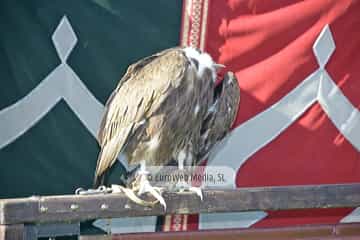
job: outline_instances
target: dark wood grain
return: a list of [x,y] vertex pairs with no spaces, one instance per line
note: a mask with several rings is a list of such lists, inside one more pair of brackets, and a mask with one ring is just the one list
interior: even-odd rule
[[338,184],[334,185],[299,186],[283,187],[242,188],[234,190],[203,190],[204,200],[202,201],[193,193],[183,193],[165,192],[164,197],[167,204],[167,211],[165,212],[162,207],[158,205],[153,208],[144,207],[133,203],[122,194],[73,195],[53,196],[33,198],[11,199],[0,200],[0,224],[33,223],[76,221],[99,218],[144,216],[170,214],[176,213],[181,214],[218,212],[229,212],[259,210],[280,210],[293,209],[316,208],[355,207],[360,206],[360,184]]

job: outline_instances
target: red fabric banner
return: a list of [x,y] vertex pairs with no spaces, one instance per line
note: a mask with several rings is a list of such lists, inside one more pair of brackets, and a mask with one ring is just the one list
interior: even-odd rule
[[[339,0],[278,0],[274,1],[262,0],[251,0],[203,1],[184,1],[182,39],[183,45],[191,45],[202,48],[213,56],[217,62],[226,65],[226,69],[236,73],[241,91],[241,99],[235,129],[270,108],[301,84],[308,76],[319,68],[313,49],[314,43],[323,29],[328,23],[336,48],[325,68],[330,77],[353,108],[354,115],[360,111],[360,34],[358,30],[360,23],[360,1]],[[335,125],[320,103],[316,101],[274,139],[248,158],[237,172],[236,187],[342,183],[360,182],[360,156],[359,149]],[[330,210],[319,210],[268,212],[268,216],[254,225],[255,227],[323,223],[337,223],[353,209],[332,209]],[[332,116],[340,118],[343,109],[339,108]],[[269,126],[275,123],[268,121]],[[264,127],[259,127],[259,132]],[[247,138],[254,136],[243,136]]]

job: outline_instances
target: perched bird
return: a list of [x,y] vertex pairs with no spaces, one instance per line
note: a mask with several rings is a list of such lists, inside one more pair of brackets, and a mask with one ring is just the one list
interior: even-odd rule
[[[193,166],[200,165],[202,161],[213,157],[216,152],[225,142],[223,141],[229,134],[232,126],[237,116],[240,99],[240,89],[235,75],[231,72],[227,72],[218,85],[213,88],[213,102],[201,124],[201,129],[198,137],[194,138],[199,142],[195,143],[198,147],[195,155],[193,161],[186,164],[187,166],[191,165]],[[201,189],[192,187],[187,182],[180,182],[180,184],[170,185],[173,189],[178,187],[178,185],[187,186],[191,190],[197,193],[201,196]],[[178,164],[176,160],[173,160],[168,164],[172,166]],[[193,147],[194,142],[189,142],[189,147]],[[190,168],[194,171],[196,169]],[[178,168],[181,170],[181,166]],[[175,174],[178,174],[177,170]]]
[[[178,47],[165,50],[130,65],[116,88],[108,99],[98,135],[98,141],[101,147],[96,167],[94,183],[95,187],[101,184],[106,173],[115,162],[120,151],[124,152],[129,165],[140,165],[139,174],[139,194],[150,193],[165,206],[164,200],[156,189],[152,187],[147,179],[146,166],[164,166],[172,159],[177,159],[180,168],[187,159],[192,159],[199,150],[199,140],[202,122],[213,102],[214,86],[218,66],[208,54],[190,47],[184,48]],[[190,145],[189,142],[195,143]]]
[[240,99],[240,89],[235,75],[231,72],[227,72],[224,77],[224,78],[214,89],[214,97],[213,104],[210,108],[206,117],[202,123],[200,135],[200,145],[199,150],[196,155],[197,163],[207,158],[216,145],[222,141],[226,137],[230,131],[233,124],[236,118],[238,111]]

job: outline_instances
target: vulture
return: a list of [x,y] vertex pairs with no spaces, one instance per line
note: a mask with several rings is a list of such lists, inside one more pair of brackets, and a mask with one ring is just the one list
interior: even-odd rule
[[160,193],[155,187],[151,186],[147,178],[146,166],[166,166],[173,158],[178,162],[179,168],[183,167],[185,162],[193,161],[200,152],[201,138],[201,132],[206,133],[202,127],[203,121],[208,117],[212,118],[211,111],[214,106],[214,85],[216,80],[218,68],[223,66],[214,62],[210,55],[192,47],[177,47],[162,51],[158,53],[140,60],[129,66],[126,72],[109,98],[106,104],[97,139],[101,148],[97,162],[93,186],[97,187],[103,183],[104,176],[114,164],[119,153],[123,151],[129,165],[141,165],[137,172],[138,180],[138,195],[148,193],[153,196],[166,208],[165,202]]

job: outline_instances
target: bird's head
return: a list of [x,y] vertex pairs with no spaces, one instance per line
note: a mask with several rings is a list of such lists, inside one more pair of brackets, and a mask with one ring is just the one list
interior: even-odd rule
[[210,73],[211,78],[213,82],[216,82],[217,72],[219,69],[224,67],[223,65],[215,63],[212,58],[208,53],[203,52],[198,49],[191,47],[185,47],[184,50],[186,56],[190,61],[193,66],[197,69],[197,73],[199,77],[203,77],[206,74]]

